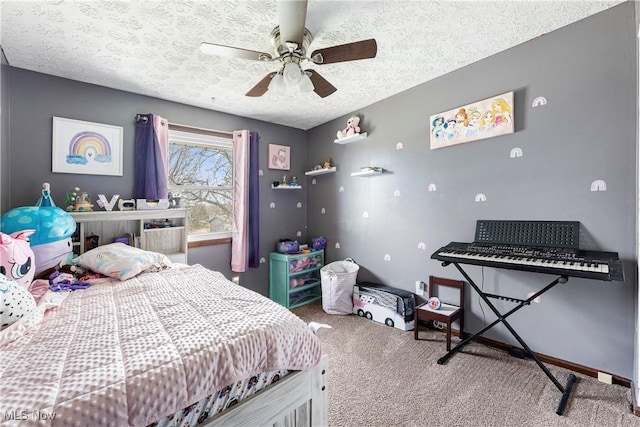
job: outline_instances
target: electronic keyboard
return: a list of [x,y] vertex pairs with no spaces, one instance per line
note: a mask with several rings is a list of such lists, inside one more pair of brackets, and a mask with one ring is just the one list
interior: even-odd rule
[[608,281],[624,281],[623,269],[617,253],[613,252],[589,251],[582,251],[569,248],[555,247],[540,247],[521,245],[452,242],[432,253],[431,258],[444,262],[475,265],[560,275]]
[[[579,249],[580,223],[576,221],[522,221],[500,220],[477,220],[475,239],[473,243],[452,242],[434,252],[430,258],[442,261],[443,267],[453,264],[464,277],[469,285],[496,316],[495,320],[471,336],[464,338],[463,322],[460,321],[460,335],[463,339],[444,356],[437,360],[437,364],[443,364],[454,354],[459,351],[469,342],[476,339],[501,322],[523,348],[523,352],[533,359],[562,394],[556,413],[561,416],[564,412],[576,378],[574,374],[569,374],[565,387],[561,384],[508,322],[507,318],[515,313],[558,284],[567,282],[569,276],[606,281],[624,281],[623,268],[617,253],[611,252],[589,251]],[[474,282],[459,264],[466,264],[550,274],[558,276],[546,286],[522,299],[486,292]],[[515,303],[515,307],[502,312],[493,304],[492,299]]]

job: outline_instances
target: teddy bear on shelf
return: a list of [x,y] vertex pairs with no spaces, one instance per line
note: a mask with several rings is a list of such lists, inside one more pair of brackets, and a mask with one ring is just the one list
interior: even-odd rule
[[347,127],[343,130],[337,132],[337,138],[340,139],[346,138],[360,133],[359,123],[360,119],[358,116],[353,115],[348,119],[347,123]]

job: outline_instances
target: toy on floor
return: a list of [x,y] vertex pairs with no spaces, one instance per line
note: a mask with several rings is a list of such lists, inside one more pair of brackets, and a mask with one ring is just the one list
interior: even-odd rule
[[414,329],[414,319],[415,297],[413,293],[406,290],[369,282],[360,282],[353,286],[353,313],[371,320],[406,331]]

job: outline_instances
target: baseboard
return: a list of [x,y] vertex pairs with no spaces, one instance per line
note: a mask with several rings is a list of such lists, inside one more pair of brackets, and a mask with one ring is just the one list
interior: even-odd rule
[[637,391],[636,393],[637,388],[636,385],[631,382],[632,405],[632,407],[634,415],[639,416],[640,418],[640,406],[638,406],[638,400]]
[[[571,370],[593,378],[598,378],[598,372],[603,372],[593,368],[581,365],[539,353],[534,352],[537,358],[544,363]],[[520,348],[518,347],[483,337],[477,337],[474,341],[484,344],[488,346],[509,352],[509,351]],[[612,377],[612,383],[631,388],[631,380],[611,373]],[[634,413],[640,417],[640,407],[637,406],[634,398]],[[460,337],[459,330],[452,329],[452,335]]]

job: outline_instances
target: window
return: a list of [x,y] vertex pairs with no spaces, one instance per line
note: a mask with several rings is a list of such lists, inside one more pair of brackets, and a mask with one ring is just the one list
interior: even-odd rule
[[180,197],[180,206],[188,209],[189,241],[200,241],[227,237],[231,237],[233,214],[233,145],[231,135],[169,124],[169,190],[174,198]]

